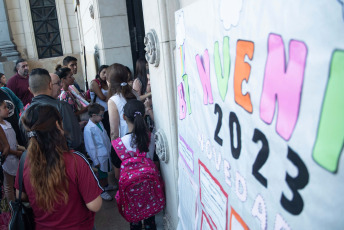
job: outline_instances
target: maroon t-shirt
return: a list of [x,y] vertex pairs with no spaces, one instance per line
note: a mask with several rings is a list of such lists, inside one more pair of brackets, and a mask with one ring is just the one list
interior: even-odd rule
[[[96,177],[86,159],[81,154],[74,152],[76,153],[65,153],[64,156],[66,167],[66,171],[69,184],[69,196],[67,204],[56,204],[54,206],[55,211],[51,213],[47,213],[38,207],[35,200],[35,195],[32,187],[30,183],[30,174],[28,166],[28,158],[25,160],[23,177],[24,179],[24,186],[23,190],[28,196],[29,202],[33,210],[35,216],[36,228],[37,230],[42,229],[58,229],[73,230],[82,229],[91,230],[94,225],[94,221],[95,213],[89,210],[85,205],[97,198],[103,191]],[[18,175],[15,181],[15,188],[19,189]],[[18,166],[17,176],[19,172],[19,168]]]
[[22,101],[23,105],[25,105],[29,103],[31,103],[32,97],[33,99],[33,93],[32,95],[28,88],[29,86],[29,76],[25,78],[20,76],[17,72],[16,74],[9,79],[7,83],[7,87],[12,90],[17,97]]

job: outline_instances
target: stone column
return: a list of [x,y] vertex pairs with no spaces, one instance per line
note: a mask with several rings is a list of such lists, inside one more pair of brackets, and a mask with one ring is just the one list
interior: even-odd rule
[[3,57],[7,57],[8,62],[9,61],[16,60],[20,58],[20,55],[16,49],[16,45],[13,43],[8,22],[7,8],[6,5],[5,0],[0,0],[0,53],[1,51]]

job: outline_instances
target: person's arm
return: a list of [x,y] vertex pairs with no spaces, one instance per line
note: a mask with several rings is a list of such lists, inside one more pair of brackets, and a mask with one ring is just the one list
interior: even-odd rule
[[75,113],[76,116],[78,116],[88,111],[88,106],[86,107],[82,108],[84,109],[79,110],[76,112]]
[[133,83],[133,88],[139,96],[143,95],[141,93],[142,84],[141,81],[137,78],[136,78]]
[[142,101],[143,101],[147,98],[151,96],[151,92],[147,93],[143,95],[139,96],[139,100]]
[[94,174],[91,167],[87,161],[87,160],[80,156],[76,156],[77,163],[76,167],[77,173],[76,173],[79,192],[87,207],[90,211],[96,212],[100,210],[102,204],[102,200],[99,195],[103,192],[102,186],[101,188]]
[[144,103],[145,107],[145,114],[150,116],[150,117],[154,122],[154,115],[152,107],[152,100],[148,98],[149,99],[146,99]]
[[97,96],[97,97],[103,101],[106,101],[107,98],[106,97],[102,92],[101,89],[98,84],[94,79],[91,84],[91,89]]
[[0,127],[0,141],[1,145],[0,148],[0,152],[2,152],[2,155],[6,157],[8,154],[10,149],[9,144],[7,140],[6,136],[1,126]]
[[14,156],[20,157],[21,156],[23,152],[19,150],[14,150],[10,149],[9,152],[9,154],[16,155]]
[[119,136],[119,125],[120,119],[118,110],[116,104],[111,100],[109,100],[108,103],[108,111],[109,115],[110,131],[111,141],[117,139]]
[[101,199],[100,194],[97,198],[90,202],[86,204],[87,207],[90,211],[97,212],[99,211],[102,205],[102,197]]

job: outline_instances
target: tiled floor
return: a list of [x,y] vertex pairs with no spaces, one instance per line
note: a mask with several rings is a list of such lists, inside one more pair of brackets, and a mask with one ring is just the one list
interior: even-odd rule
[[[118,211],[117,204],[114,198],[112,201],[103,201],[102,207],[100,211],[96,214],[95,220],[95,224],[96,230],[129,230],[129,223],[122,217]],[[161,213],[156,216],[156,220],[157,228],[158,230],[162,230],[163,228],[163,214]],[[113,174],[109,174],[109,182],[113,181]],[[115,193],[115,191],[111,191],[108,193],[114,197]]]

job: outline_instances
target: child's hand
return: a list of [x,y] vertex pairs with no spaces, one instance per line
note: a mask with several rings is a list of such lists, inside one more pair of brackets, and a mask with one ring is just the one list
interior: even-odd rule
[[26,150],[24,146],[18,145],[17,146],[17,150],[24,152]]

